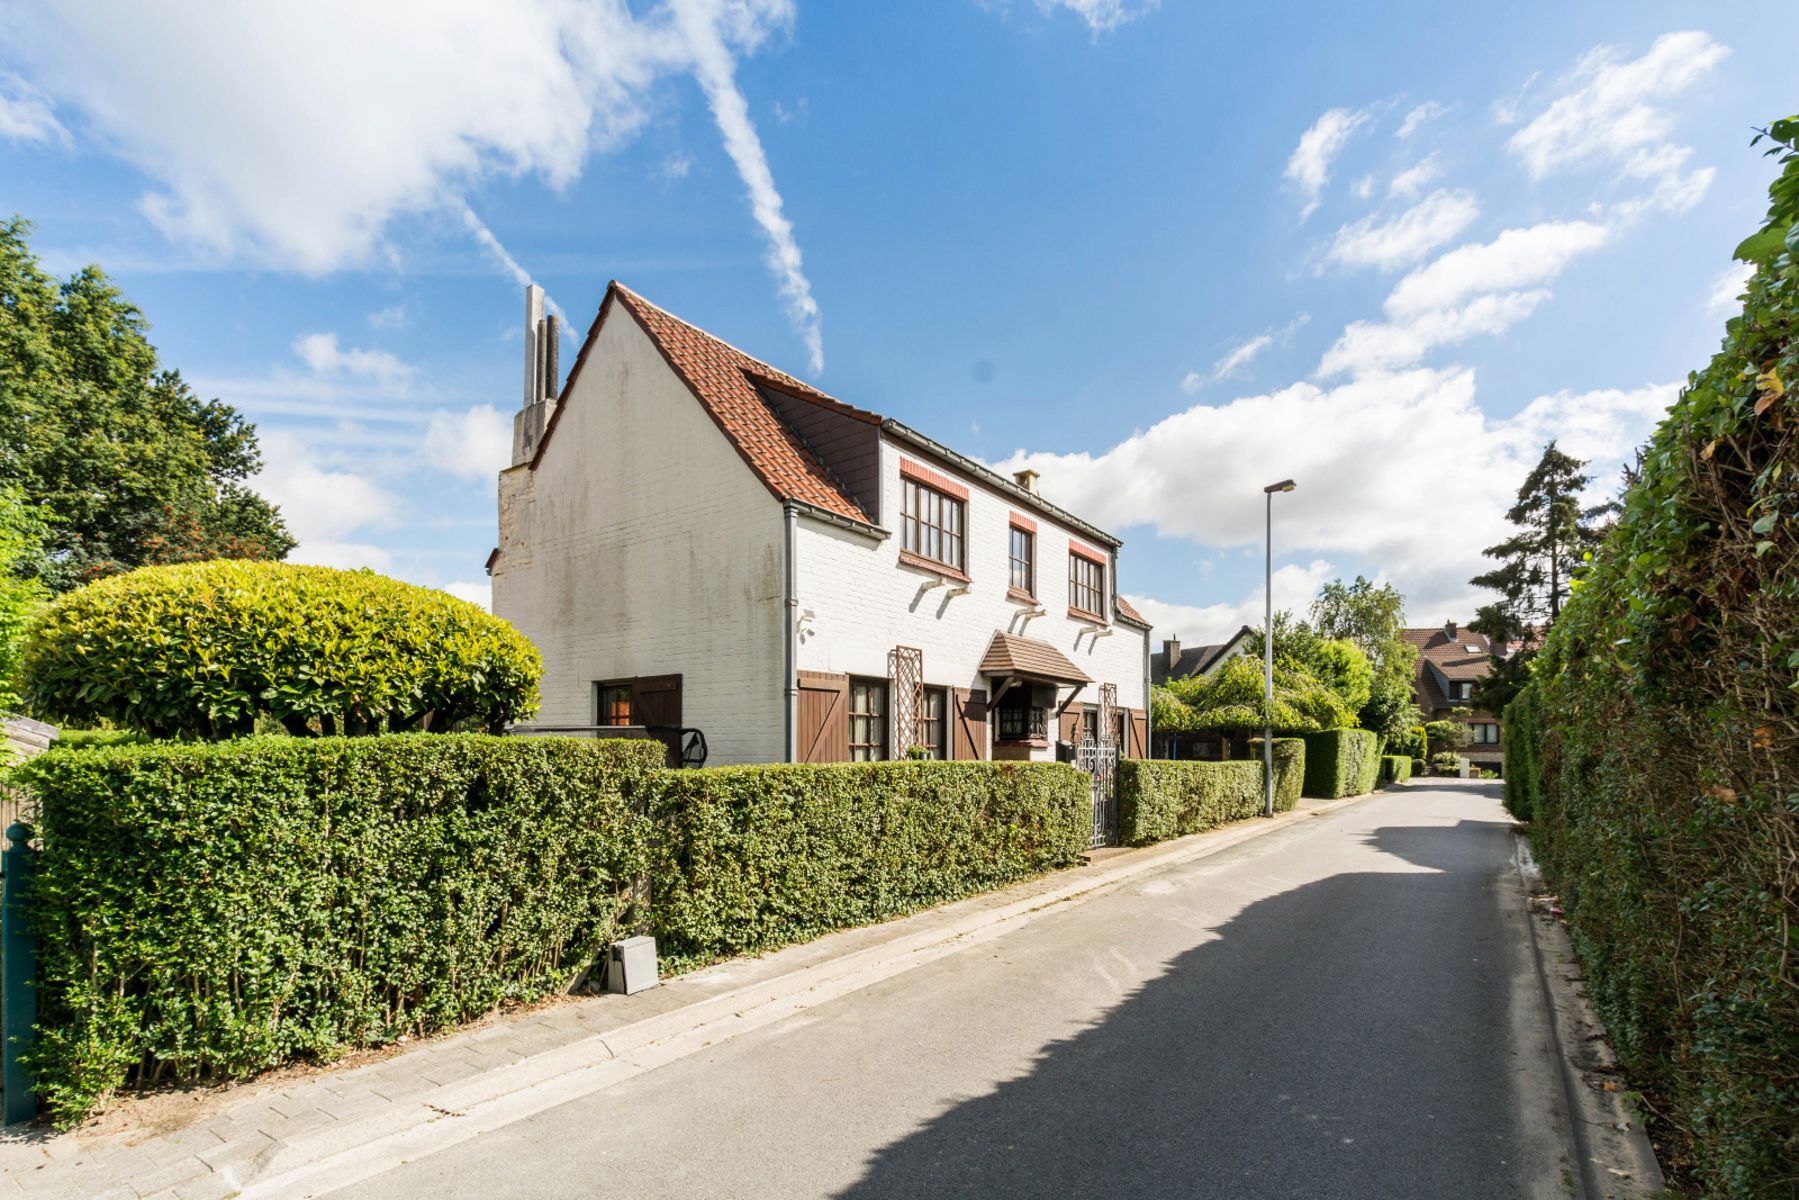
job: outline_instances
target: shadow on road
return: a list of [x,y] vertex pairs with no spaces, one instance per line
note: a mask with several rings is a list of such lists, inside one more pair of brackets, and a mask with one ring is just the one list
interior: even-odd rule
[[1047,1046],[1028,1074],[961,1102],[915,1132],[879,1150],[843,1197],[983,1196],[1433,1197],[1526,1195],[1525,1176],[1559,1176],[1559,1164],[1520,1161],[1523,1150],[1508,1083],[1515,1072],[1506,1001],[1513,971],[1528,968],[1501,917],[1501,880],[1512,849],[1506,823],[1463,820],[1457,827],[1383,827],[1368,843],[1413,865],[1392,872],[1340,874],[1253,904],[1082,1033]]

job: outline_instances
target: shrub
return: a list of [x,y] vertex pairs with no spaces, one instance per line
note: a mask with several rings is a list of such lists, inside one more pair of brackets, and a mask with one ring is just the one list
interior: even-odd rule
[[1535,660],[1523,721],[1506,729],[1508,782],[1528,764],[1532,845],[1566,912],[1590,991],[1632,1080],[1666,1121],[1658,1132],[1693,1193],[1733,1197],[1790,1196],[1799,1173],[1799,989],[1794,986],[1799,827],[1799,396],[1799,117],[1772,126],[1781,167],[1765,224],[1737,248],[1736,257],[1755,268],[1717,356],[1693,375],[1641,453],[1615,522]]
[[1331,729],[1305,736],[1304,795],[1318,798],[1333,798],[1362,794],[1372,790],[1377,781],[1380,766],[1377,737],[1373,732],[1359,729]]
[[1432,774],[1443,776],[1460,776],[1462,757],[1452,752],[1444,751],[1432,755],[1429,761]]
[[1152,695],[1152,715],[1157,729],[1184,732],[1213,731],[1229,733],[1257,733],[1265,728],[1265,715],[1270,716],[1275,733],[1304,733],[1353,722],[1354,713],[1337,694],[1303,667],[1279,663],[1275,665],[1273,706],[1265,713],[1265,670],[1260,660],[1238,655],[1207,675],[1173,680]]
[[1505,709],[1502,715],[1505,730],[1503,786],[1504,804],[1513,817],[1520,821],[1529,822],[1538,808],[1537,797],[1540,788],[1535,746],[1540,735],[1537,725],[1537,708],[1534,689],[1527,685]]
[[107,729],[78,730],[64,729],[59,732],[54,744],[56,749],[77,750],[102,749],[120,746],[142,744],[149,740],[141,733],[129,730]]
[[567,986],[620,927],[626,884],[644,869],[644,824],[625,796],[661,762],[660,744],[462,736],[343,739],[258,738],[217,745],[164,744],[46,753],[16,772],[40,802],[42,851],[29,903],[38,932],[42,1017],[32,1060],[40,1094],[59,1121],[72,1122],[125,1083],[241,1076],[296,1058],[318,1060],[462,1021],[508,1001],[524,1001]]
[[654,803],[652,921],[662,953],[683,962],[769,949],[839,928],[875,922],[1077,863],[1088,846],[1092,828],[1090,780],[1069,765],[954,762],[892,762],[865,764],[796,764],[666,772]]
[[1412,774],[1412,758],[1401,755],[1388,755],[1381,758],[1381,783],[1403,783],[1409,780]]
[[54,600],[32,623],[21,671],[27,702],[38,712],[83,724],[103,720],[156,735],[216,738],[247,735],[263,713],[297,734],[449,729],[460,722],[478,722],[491,728],[535,711],[541,662],[534,648],[510,625],[463,600],[371,573],[268,562],[221,561],[145,568],[81,587]]
[[1423,728],[1428,753],[1426,757],[1434,758],[1441,754],[1460,750],[1468,744],[1471,734],[1470,726],[1465,721],[1444,719],[1426,723]]
[[1415,756],[1410,759],[1411,767],[1411,774],[1416,777],[1424,777],[1427,773],[1427,764],[1425,759]]
[[[1208,830],[1235,821],[1263,814],[1266,800],[1260,738],[1254,740],[1255,758],[1229,761],[1126,760],[1119,765],[1119,833],[1124,844],[1143,845]],[[1276,811],[1288,811],[1296,804],[1303,772],[1303,744],[1297,739],[1277,739],[1275,745]]]

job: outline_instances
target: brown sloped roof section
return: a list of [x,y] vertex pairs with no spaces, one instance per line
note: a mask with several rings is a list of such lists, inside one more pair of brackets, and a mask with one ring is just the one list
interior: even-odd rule
[[985,675],[1013,675],[1062,683],[1090,683],[1092,679],[1054,647],[1043,641],[996,632],[978,669],[978,673]]
[[608,289],[640,323],[669,362],[754,471],[778,498],[800,501],[858,522],[871,523],[863,509],[843,491],[828,469],[793,430],[786,425],[759,394],[752,380],[760,379],[814,402],[849,409],[829,396],[677,318],[615,281]]
[[1150,623],[1120,594],[1115,600],[1117,611],[1120,618],[1146,628],[1151,628]]

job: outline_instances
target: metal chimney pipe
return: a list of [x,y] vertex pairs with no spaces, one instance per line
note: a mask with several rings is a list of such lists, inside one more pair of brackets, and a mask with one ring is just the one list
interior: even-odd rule
[[560,389],[559,362],[560,323],[558,317],[552,314],[545,318],[544,327],[544,375],[543,379],[544,387],[543,396],[549,400],[556,400]]
[[542,287],[530,283],[525,290],[525,303],[523,405],[527,407],[538,402],[544,394],[543,387],[540,339],[544,310],[544,293]]

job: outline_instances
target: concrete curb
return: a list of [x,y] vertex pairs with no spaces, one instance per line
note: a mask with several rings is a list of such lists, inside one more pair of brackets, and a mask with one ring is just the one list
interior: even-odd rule
[[1082,869],[1059,885],[998,906],[953,904],[936,913],[950,919],[665,1013],[594,1035],[435,1090],[421,1102],[291,1140],[256,1158],[236,1181],[243,1199],[323,1195],[679,1060],[708,1047],[888,979],[980,942],[997,938],[1063,906],[1098,897],[1145,873],[1201,859],[1357,803],[1378,790],[1125,853]]

